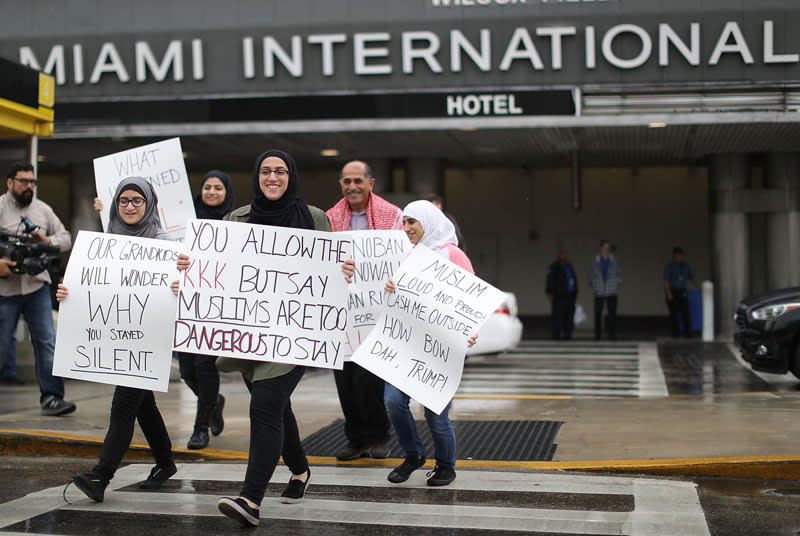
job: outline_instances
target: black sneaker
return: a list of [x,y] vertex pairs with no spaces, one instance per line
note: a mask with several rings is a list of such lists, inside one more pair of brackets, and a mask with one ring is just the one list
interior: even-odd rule
[[450,467],[444,467],[436,465],[435,468],[426,475],[428,477],[427,484],[429,486],[444,486],[448,485],[454,481],[456,477],[456,473],[454,469]]
[[222,433],[224,426],[223,411],[225,403],[224,395],[218,394],[217,401],[211,414],[210,421],[210,430],[214,437],[218,436]]
[[388,441],[384,441],[377,443],[373,444],[370,448],[370,457],[374,459],[383,459],[388,458],[389,454],[389,450]]
[[168,466],[156,466],[152,469],[150,474],[147,479],[139,484],[140,489],[152,490],[160,488],[163,483],[177,473],[177,468],[173,462]]
[[307,478],[305,482],[295,479],[291,479],[281,496],[281,502],[285,504],[294,504],[302,502],[304,497],[304,493],[310,481],[311,472],[309,467],[307,474]]
[[240,522],[245,527],[251,526],[255,527],[259,525],[259,509],[250,507],[246,501],[241,497],[234,499],[223,497],[218,502],[218,508],[221,513],[230,518]]
[[393,470],[388,476],[388,480],[393,483],[401,483],[407,481],[413,472],[423,466],[426,462],[425,456],[407,456],[402,464]]
[[195,429],[192,435],[187,443],[187,448],[191,450],[196,450],[203,449],[207,447],[209,443],[209,438],[208,431],[204,429]]
[[73,480],[73,484],[91,499],[98,503],[102,503],[104,499],[104,492],[110,481],[93,472],[74,475]]
[[68,402],[57,396],[51,396],[41,405],[41,415],[46,416],[59,416],[69,414],[76,410],[76,404],[72,402]]
[[364,457],[370,457],[370,449],[368,448],[352,445],[354,444],[349,444],[338,452],[336,456],[337,460],[342,461],[350,461],[358,459]]

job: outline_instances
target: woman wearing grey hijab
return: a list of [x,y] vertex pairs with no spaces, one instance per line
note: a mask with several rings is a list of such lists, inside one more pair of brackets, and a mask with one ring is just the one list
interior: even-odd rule
[[[153,391],[121,386],[116,386],[111,407],[110,422],[97,465],[90,472],[78,474],[73,477],[73,483],[90,498],[96,502],[103,502],[104,492],[132,441],[134,424],[137,420],[147,440],[156,462],[148,478],[139,485],[143,489],[156,489],[176,472],[171,450],[172,446],[162,417],[156,405]],[[108,233],[148,238],[166,238],[158,214],[157,196],[153,188],[144,178],[131,177],[122,180],[116,191],[110,211]],[[59,303],[68,297],[68,289],[60,283],[56,295]]]

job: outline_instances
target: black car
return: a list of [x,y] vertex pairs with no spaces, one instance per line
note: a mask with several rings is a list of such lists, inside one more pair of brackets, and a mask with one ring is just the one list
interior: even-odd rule
[[774,291],[746,299],[738,303],[735,314],[735,328],[734,339],[739,346],[744,359],[749,362],[754,370],[775,373],[783,373],[792,372],[795,376],[800,377],[800,287],[794,287]]

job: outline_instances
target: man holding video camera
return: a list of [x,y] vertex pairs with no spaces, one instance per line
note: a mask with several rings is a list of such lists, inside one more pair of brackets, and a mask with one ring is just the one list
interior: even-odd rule
[[36,180],[33,168],[30,164],[22,162],[11,165],[7,175],[7,193],[0,196],[0,243],[3,253],[0,263],[0,360],[3,364],[0,374],[0,379],[8,383],[17,383],[16,364],[7,360],[10,341],[16,330],[20,314],[24,317],[31,333],[35,358],[35,369],[41,393],[41,415],[53,416],[69,414],[77,408],[75,404],[64,400],[64,379],[52,375],[55,338],[50,291],[50,276],[46,268],[48,263],[47,254],[71,248],[71,236],[50,206],[35,197]]

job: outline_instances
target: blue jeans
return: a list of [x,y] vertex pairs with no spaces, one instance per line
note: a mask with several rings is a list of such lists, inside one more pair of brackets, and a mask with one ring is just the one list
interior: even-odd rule
[[44,283],[40,289],[30,294],[10,296],[0,296],[0,361],[5,363],[10,343],[15,333],[20,314],[24,317],[30,331],[34,349],[35,361],[35,372],[39,383],[41,396],[39,402],[44,403],[54,396],[62,399],[64,395],[64,386],[63,379],[52,375],[55,338],[54,327],[52,317],[52,304],[49,286]]
[[16,351],[17,341],[15,335],[13,335],[9,344],[7,352],[0,368],[0,378],[5,377],[17,376],[17,360]]
[[[405,452],[406,456],[425,456],[426,452],[416,427],[415,421],[409,407],[410,397],[387,382],[385,385],[384,400],[388,415],[397,436],[399,444]],[[454,468],[456,461],[456,440],[454,431],[448,415],[451,405],[451,401],[439,416],[425,407],[425,417],[432,436],[435,451],[434,453],[437,465],[444,467]]]

